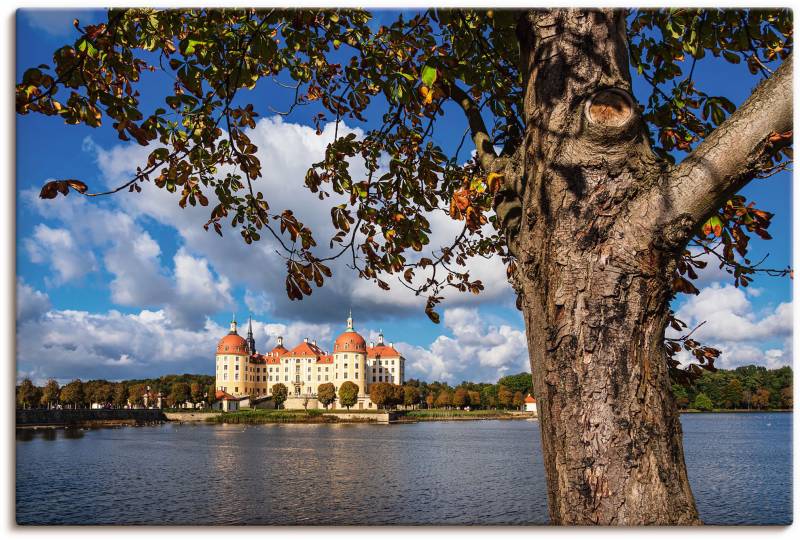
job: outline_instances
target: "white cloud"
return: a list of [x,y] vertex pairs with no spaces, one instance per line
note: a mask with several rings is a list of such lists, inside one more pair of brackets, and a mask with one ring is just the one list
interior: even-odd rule
[[400,343],[397,347],[409,361],[407,365],[407,376],[421,378],[428,380],[445,380],[456,383],[466,379],[477,381],[495,381],[501,376],[530,370],[527,343],[524,331],[506,324],[493,324],[487,323],[476,308],[468,308],[459,307],[444,310],[444,324],[452,333],[454,337],[440,336],[427,348]]
[[[174,324],[195,329],[202,327],[206,317],[233,306],[230,279],[215,273],[206,258],[193,255],[186,249],[180,247],[172,258],[171,268],[164,264],[161,247],[151,234],[130,215],[77,197],[68,197],[53,201],[39,199],[34,189],[22,193],[21,198],[42,216],[60,220],[67,229],[53,229],[43,224],[37,226],[32,237],[24,241],[32,262],[49,265],[57,275],[58,280],[46,280],[46,284],[51,285],[75,280],[89,269],[98,269],[92,251],[102,253],[103,266],[112,276],[108,284],[111,299],[116,305],[137,308],[165,308]],[[83,239],[79,249],[73,238]]]
[[47,294],[37,290],[25,283],[22,278],[17,278],[17,284],[16,307],[17,322],[20,323],[31,319],[35,320],[39,318],[50,309],[51,305],[49,298]]
[[54,285],[58,285],[80,279],[85,275],[98,269],[92,252],[78,245],[75,241],[71,232],[63,228],[52,228],[40,223],[34,229],[33,235],[24,241],[25,248],[32,262],[49,265],[55,273],[54,278],[47,276],[47,282]]
[[[301,302],[292,302],[286,296],[284,283],[285,263],[276,253],[278,245],[267,233],[262,234],[262,241],[247,246],[236,231],[224,226],[224,239],[202,228],[208,218],[209,208],[191,207],[182,210],[177,206],[178,196],[144,183],[142,194],[120,194],[116,200],[124,212],[138,220],[153,219],[176,230],[181,242],[189,252],[207,259],[211,268],[237,286],[242,286],[249,291],[245,301],[251,311],[296,318],[310,318],[315,321],[338,319],[343,311],[351,305],[373,318],[422,311],[426,298],[415,295],[393,279],[389,279],[392,291],[384,291],[372,282],[357,279],[344,258],[332,262],[333,278]],[[328,124],[319,137],[312,127],[283,122],[282,117],[262,118],[248,135],[258,148],[263,177],[254,182],[254,189],[263,192],[274,212],[289,208],[294,209],[296,216],[313,230],[324,255],[328,239],[334,231],[330,222],[330,206],[346,199],[335,194],[323,201],[304,187],[304,177],[309,165],[323,158],[327,144],[333,140],[335,125]],[[467,263],[471,276],[482,280],[487,290],[478,296],[453,290],[447,291],[446,306],[471,305],[495,301],[507,301],[513,294],[505,278],[505,269],[499,258],[490,259],[474,258]],[[115,186],[129,178],[136,166],[144,161],[149,150],[135,145],[115,146],[107,150],[87,139],[85,148],[94,153],[107,187]],[[462,225],[439,211],[429,216],[432,225],[431,246],[447,245],[456,237]],[[363,165],[354,162],[352,172],[355,179],[365,175]],[[360,136],[363,132],[340,125],[339,134],[353,132]]]
[[[791,364],[793,320],[791,303],[782,303],[775,307],[759,310],[754,307],[750,298],[759,296],[745,289],[715,283],[701,290],[700,294],[688,298],[675,313],[677,317],[687,323],[690,329],[700,326],[691,336],[704,344],[720,349],[722,353],[715,365],[722,368],[732,368],[751,363],[775,367]],[[682,351],[680,358],[684,363],[690,360],[689,355]],[[667,336],[676,337],[683,333],[670,330]]]
[[[214,356],[218,340],[227,334],[228,330],[208,319],[199,329],[186,329],[177,325],[166,310],[143,310],[138,313],[126,314],[113,310],[103,313],[90,313],[85,311],[45,309],[50,305],[44,303],[46,295],[20,282],[18,297],[21,309],[30,315],[18,319],[17,334],[17,374],[19,379],[29,377],[39,385],[51,377],[63,382],[76,378],[88,379],[101,378],[112,380],[164,375],[170,373],[200,373],[213,374]],[[258,350],[267,351],[274,347],[277,336],[282,335],[287,348],[295,346],[305,337],[316,339],[323,348],[331,347],[334,337],[331,326],[300,323],[287,325],[269,324],[254,319],[253,328]],[[239,333],[244,336],[248,327],[240,325]]]

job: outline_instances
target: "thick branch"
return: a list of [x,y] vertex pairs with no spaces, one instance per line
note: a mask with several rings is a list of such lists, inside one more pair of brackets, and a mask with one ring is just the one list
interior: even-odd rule
[[792,59],[790,55],[770,78],[762,82],[740,108],[703,141],[674,171],[670,177],[664,193],[669,211],[669,217],[673,219],[681,217],[686,224],[693,229],[700,225],[732,195],[757,176],[766,163],[772,149],[770,135],[789,133],[792,129],[792,82],[793,76]]
[[452,98],[463,110],[467,118],[472,139],[475,145],[478,159],[481,166],[486,173],[495,171],[501,163],[497,163],[498,157],[491,142],[487,129],[480,112],[479,108],[471,97],[454,83],[448,86],[449,91]]

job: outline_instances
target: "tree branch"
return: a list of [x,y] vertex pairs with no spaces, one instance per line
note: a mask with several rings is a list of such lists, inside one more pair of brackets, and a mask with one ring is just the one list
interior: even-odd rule
[[789,56],[770,78],[760,83],[743,105],[702,142],[670,175],[663,195],[667,197],[670,218],[683,220],[693,231],[699,226],[731,196],[756,177],[765,166],[769,166],[771,153],[774,149],[772,136],[777,134],[789,136],[792,129],[792,87],[793,77],[792,56]]
[[447,89],[449,90],[451,98],[462,108],[467,118],[472,139],[475,145],[479,163],[485,172],[493,172],[499,168],[498,157],[493,147],[485,124],[478,107],[472,98],[463,90],[454,83],[448,85]]

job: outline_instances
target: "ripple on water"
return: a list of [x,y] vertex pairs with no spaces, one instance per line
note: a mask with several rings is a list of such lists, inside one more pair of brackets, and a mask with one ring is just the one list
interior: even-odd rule
[[[478,422],[434,422],[386,426],[368,425],[271,425],[242,427],[213,425],[182,426],[170,425],[84,431],[80,437],[63,432],[19,435],[17,442],[17,521],[21,524],[543,524],[547,523],[546,493],[537,422],[482,421]],[[689,476],[702,518],[709,524],[778,524],[791,522],[791,414],[723,414],[682,416]]]

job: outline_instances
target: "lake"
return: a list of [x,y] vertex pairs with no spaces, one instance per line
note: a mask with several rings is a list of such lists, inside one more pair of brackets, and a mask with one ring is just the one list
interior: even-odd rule
[[[84,430],[16,430],[16,512],[18,524],[299,524],[304,525],[331,524],[546,524],[548,520],[538,421],[466,421],[387,425],[329,424],[215,425],[166,424],[158,426]],[[684,442],[689,476],[702,519],[708,524],[786,524],[792,521],[792,413],[786,413],[683,414]]]

